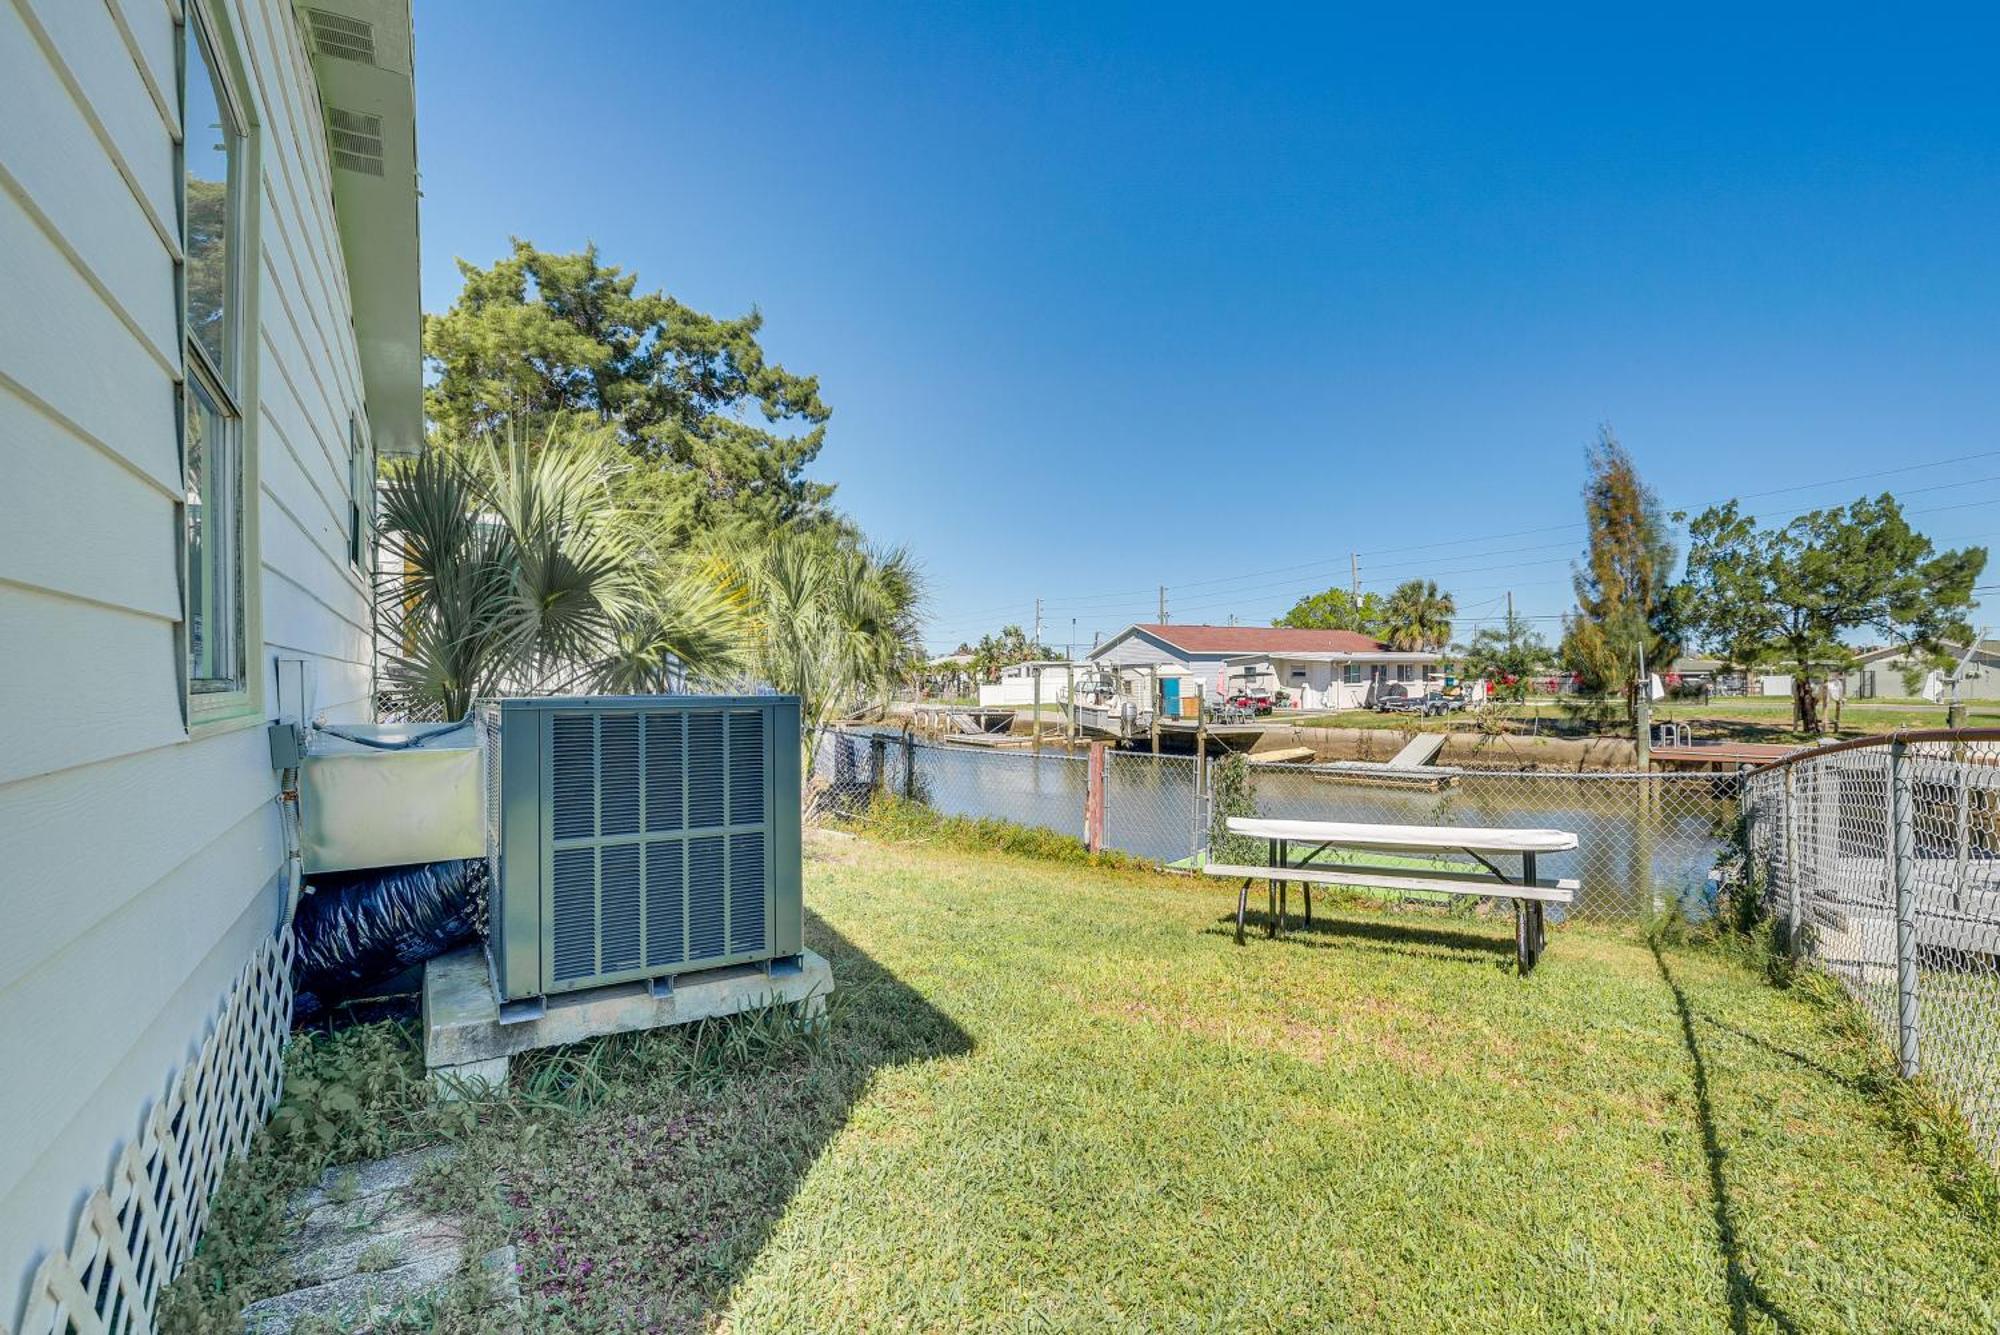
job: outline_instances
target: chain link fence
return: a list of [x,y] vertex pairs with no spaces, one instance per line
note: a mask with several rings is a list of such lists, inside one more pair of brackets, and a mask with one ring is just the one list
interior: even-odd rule
[[[1637,924],[1670,907],[1704,915],[1713,896],[1711,874],[1736,816],[1733,776],[1432,770],[1398,777],[1337,765],[1251,765],[1248,785],[1257,816],[1401,824],[1560,828],[1580,836],[1576,851],[1542,857],[1541,875],[1577,878],[1582,888],[1562,919],[1617,927]],[[1088,782],[1086,754],[1057,747],[1041,750],[931,743],[896,732],[831,732],[822,739],[815,771],[815,804],[823,809],[859,813],[875,792],[897,793],[948,815],[997,818],[1083,837]],[[1106,755],[1103,845],[1171,867],[1193,868],[1205,852],[1212,817],[1212,756],[1200,767],[1193,756],[1112,750]]]
[[1746,777],[1742,799],[1749,837],[1751,874],[1792,950],[1833,974],[1871,1015],[1907,1077],[1923,1073],[1959,1103],[1984,1151],[2000,1156],[2000,795],[2000,729],[1904,735],[1825,747]]

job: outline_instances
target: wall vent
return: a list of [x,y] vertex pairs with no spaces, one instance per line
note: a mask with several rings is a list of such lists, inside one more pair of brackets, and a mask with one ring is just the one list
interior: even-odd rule
[[334,166],[379,177],[384,175],[382,117],[367,113],[353,112],[331,107],[327,109],[329,141],[332,161]]
[[319,9],[307,9],[307,13],[315,50],[321,55],[372,65],[377,64],[373,25],[365,21]]

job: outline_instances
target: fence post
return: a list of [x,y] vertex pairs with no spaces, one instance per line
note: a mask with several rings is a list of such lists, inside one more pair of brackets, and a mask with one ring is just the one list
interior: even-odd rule
[[908,800],[914,801],[917,795],[916,772],[916,750],[914,735],[906,729],[903,735],[903,755],[904,771],[903,796]]
[[869,784],[872,791],[880,792],[884,787],[886,774],[886,738],[879,733],[870,737],[870,752],[871,770]]
[[1094,854],[1102,849],[1104,831],[1106,743],[1094,740],[1089,747],[1087,770],[1087,781],[1084,820],[1086,848]]
[[1157,758],[1160,753],[1159,741],[1160,737],[1160,713],[1162,706],[1162,700],[1157,665],[1149,668],[1149,677],[1151,692],[1151,701],[1149,731],[1152,754]]
[[1200,855],[1204,826],[1202,801],[1204,757],[1197,753],[1191,765],[1192,775],[1191,833],[1190,858]]
[[1963,741],[1953,741],[1952,748],[1956,785],[1953,903],[1954,909],[1962,910],[1965,903],[1969,865],[1970,808],[1969,795],[1969,765]]
[[1065,726],[1065,737],[1067,742],[1073,744],[1077,736],[1077,721],[1075,709],[1074,686],[1074,663],[1065,663],[1065,700],[1064,704]]
[[1797,860],[1796,826],[1794,809],[1795,765],[1788,764],[1783,767],[1782,814],[1783,863],[1788,895],[1787,924],[1787,952],[1795,959],[1801,954],[1801,878]]
[[1914,897],[1914,827],[1910,779],[1904,739],[1899,734],[1892,738],[1889,755],[1892,846],[1891,866],[1895,905],[1898,1017],[1898,1070],[1904,1078],[1914,1077],[1919,1069],[1916,953],[1917,949]]

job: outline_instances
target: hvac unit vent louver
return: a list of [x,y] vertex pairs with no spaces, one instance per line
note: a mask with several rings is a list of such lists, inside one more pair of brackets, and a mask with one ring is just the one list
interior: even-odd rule
[[482,707],[480,728],[487,755],[487,839],[494,891],[489,944],[497,987],[504,1001],[798,954],[801,946],[799,708],[795,697],[655,696],[504,700]]
[[330,155],[334,166],[379,177],[384,175],[384,155],[383,124],[381,117],[368,113],[360,113],[329,107],[327,112]]

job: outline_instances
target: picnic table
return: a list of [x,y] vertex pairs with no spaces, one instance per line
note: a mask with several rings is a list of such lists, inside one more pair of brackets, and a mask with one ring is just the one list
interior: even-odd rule
[[[1237,912],[1236,941],[1242,945],[1250,884],[1259,879],[1266,881],[1271,905],[1269,933],[1281,937],[1287,913],[1286,896],[1290,883],[1299,882],[1305,897],[1305,924],[1311,924],[1311,885],[1316,884],[1412,890],[1511,899],[1515,909],[1517,956],[1522,975],[1532,970],[1546,944],[1546,904],[1572,902],[1580,883],[1573,879],[1539,879],[1536,864],[1537,855],[1576,849],[1577,834],[1554,829],[1401,825],[1232,817],[1226,822],[1229,833],[1266,840],[1267,864],[1208,863],[1203,869],[1206,875],[1242,879]],[[1480,865],[1478,870],[1368,863],[1309,864],[1330,850],[1367,853],[1464,853]],[[1494,859],[1519,858],[1519,874],[1512,874]],[[1293,844],[1312,845],[1300,862],[1290,860]]]

